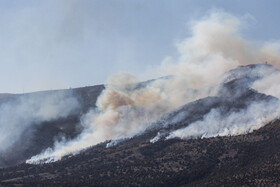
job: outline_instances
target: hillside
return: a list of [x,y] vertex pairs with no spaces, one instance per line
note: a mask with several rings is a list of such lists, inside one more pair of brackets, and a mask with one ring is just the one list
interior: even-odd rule
[[0,97],[0,103],[4,104],[6,103],[15,102],[22,98],[28,97],[33,98],[39,97],[43,99],[48,95],[60,93],[71,93],[73,97],[77,98],[80,104],[79,108],[71,114],[65,117],[50,120],[46,121],[42,121],[32,124],[33,128],[32,129],[32,136],[25,137],[24,134],[29,134],[28,129],[23,132],[22,138],[19,138],[10,148],[3,153],[0,152],[0,168],[15,165],[22,162],[34,155],[39,154],[43,150],[49,147],[53,146],[56,137],[60,136],[64,136],[68,138],[74,138],[81,132],[82,128],[80,125],[80,118],[82,114],[87,112],[91,107],[95,107],[96,100],[98,96],[104,88],[105,87],[102,85],[86,87],[81,88],[65,90],[38,92],[28,94],[20,95],[14,95],[7,97]]
[[78,155],[53,163],[41,165],[32,165],[22,164],[15,167],[0,170],[1,184],[26,184],[30,185],[38,183],[49,185],[61,185],[65,184],[80,185],[144,185],[163,185],[168,186],[173,185],[203,185],[207,186],[236,185],[248,185],[252,186],[261,185],[266,185],[271,186],[280,183],[279,177],[280,173],[279,165],[280,159],[280,121],[275,121],[252,133],[245,135],[226,137],[219,137],[206,139],[184,140],[176,139],[165,141],[160,141],[154,144],[150,144],[148,135],[143,135],[133,139],[122,142],[117,146],[105,149],[105,144],[101,144],[90,149]]
[[[21,142],[17,143],[15,147],[1,157],[2,165],[10,167],[0,169],[0,180],[2,185],[15,184],[24,184],[30,186],[38,184],[47,185],[65,185],[130,186],[218,186],[248,185],[253,186],[268,185],[266,186],[280,185],[280,171],[279,167],[280,157],[280,119],[273,114],[274,108],[279,106],[279,98],[259,92],[251,87],[254,82],[263,78],[262,71],[273,72],[279,71],[269,65],[250,65],[241,66],[226,73],[224,78],[219,85],[216,96],[210,96],[186,103],[155,121],[145,130],[129,138],[107,141],[83,150],[79,154],[65,156],[61,160],[52,163],[35,165],[22,163],[27,159],[54,144],[54,138],[62,133],[71,140],[83,131],[79,118],[90,109],[95,107],[97,98],[105,86],[86,87],[70,90],[81,105],[68,116],[50,121],[45,121],[38,125],[28,145],[21,149]],[[260,116],[271,120],[264,123],[263,125],[254,119]],[[144,82],[134,89],[144,87],[149,83]],[[269,118],[271,114],[273,119]]]

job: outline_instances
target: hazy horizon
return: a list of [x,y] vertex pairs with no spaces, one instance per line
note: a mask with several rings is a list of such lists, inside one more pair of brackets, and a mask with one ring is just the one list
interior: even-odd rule
[[208,15],[210,11],[217,10],[226,12],[235,16],[247,24],[243,26],[241,36],[256,42],[276,42],[278,46],[280,28],[277,24],[280,13],[278,9],[279,1],[250,0],[246,1],[224,1],[220,0],[208,1],[183,0],[173,1],[134,1],[124,0],[116,1],[112,0],[108,1],[48,0],[37,1],[33,0],[0,1],[0,67],[0,93],[22,93],[53,89],[64,89],[102,84],[106,82],[108,77],[119,72],[130,72],[142,79],[144,73],[146,79],[150,68],[160,64],[169,56],[177,58],[178,54],[176,45],[190,35],[190,22],[200,19]]

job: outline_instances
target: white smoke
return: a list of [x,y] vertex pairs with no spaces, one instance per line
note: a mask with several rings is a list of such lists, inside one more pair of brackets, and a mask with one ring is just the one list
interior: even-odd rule
[[[121,74],[115,75],[109,80],[105,90],[99,98],[97,103],[98,109],[85,115],[82,121],[83,125],[86,127],[83,133],[76,139],[68,142],[57,142],[53,149],[49,149],[31,158],[27,163],[40,163],[42,160],[47,162],[59,160],[63,156],[69,154],[78,152],[83,149],[107,140],[129,137],[134,135],[140,132],[152,124],[152,122],[169,112],[182,105],[200,98],[216,94],[218,85],[222,74],[227,71],[240,65],[269,62],[278,67],[280,58],[279,49],[278,45],[267,43],[261,45],[247,40],[242,37],[240,33],[242,22],[238,18],[223,12],[214,12],[202,19],[191,24],[191,36],[178,44],[179,57],[175,58],[169,58],[164,61],[161,66],[151,70],[157,76],[162,76],[163,78],[144,83],[142,87],[137,85],[137,79],[133,75],[125,74]],[[209,135],[225,134],[227,128],[229,133],[236,134],[242,123],[246,123],[245,129],[241,129],[240,133],[260,127],[259,123],[255,125],[252,121],[242,118],[238,121],[233,117],[229,116],[224,121],[217,111],[213,111],[205,117],[205,122],[198,122],[200,128],[206,121],[217,122],[216,118],[221,121],[221,124],[226,124],[223,129],[218,123],[215,131],[210,126],[201,131],[195,132],[199,135],[206,133],[209,129]],[[259,116],[263,113],[254,113],[254,110],[258,104],[251,106],[248,110],[234,116],[242,117],[242,114],[250,115],[254,114]],[[262,115],[266,119],[270,119],[268,115]],[[168,75],[174,75],[170,77],[164,77]],[[215,119],[211,118],[215,115]]]
[[[184,128],[176,130],[170,133],[165,139],[178,138],[186,139],[193,138],[204,138],[220,136],[237,135],[253,132],[251,131],[258,129],[268,123],[275,119],[280,117],[280,103],[274,101],[268,102],[264,101],[262,102],[257,102],[251,103],[247,109],[236,112],[232,112],[227,116],[221,113],[220,109],[212,109],[209,113],[205,115],[203,120],[195,122],[191,124]],[[156,137],[153,139],[157,140],[160,138]]]
[[[20,140],[25,142],[28,138],[28,136],[32,136],[32,130],[34,125],[38,125],[42,122],[64,117],[68,115],[79,107],[78,101],[68,93],[62,92],[50,92],[46,93],[42,92],[42,93],[29,94],[25,95],[17,96],[9,101],[5,102],[0,105],[0,153],[4,153],[8,149],[15,143]],[[26,134],[26,132],[30,132],[30,134]]]
[[271,74],[264,77],[264,78],[257,81],[252,85],[253,88],[258,91],[262,93],[264,93],[268,95],[271,95],[280,99],[280,84],[279,79],[280,81],[280,75],[279,71],[273,71],[275,72],[271,72]]

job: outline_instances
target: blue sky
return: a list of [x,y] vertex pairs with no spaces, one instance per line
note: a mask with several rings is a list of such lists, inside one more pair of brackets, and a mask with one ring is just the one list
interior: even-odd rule
[[259,0],[179,0],[170,1],[164,0],[98,0],[14,0],[0,0],[0,92],[21,93],[41,90],[79,87],[105,83],[108,77],[113,74],[122,71],[130,72],[139,76],[151,66],[155,66],[161,63],[166,56],[177,56],[177,51],[175,44],[190,35],[188,22],[199,19],[211,11],[216,10],[224,11],[240,18],[246,23],[241,34],[248,39],[256,41],[280,41],[280,28],[279,24],[280,14],[280,1],[276,0],[269,1]]

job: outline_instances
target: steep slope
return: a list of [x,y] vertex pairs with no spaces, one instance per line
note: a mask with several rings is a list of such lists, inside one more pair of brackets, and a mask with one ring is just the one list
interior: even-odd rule
[[258,130],[246,135],[189,140],[174,139],[151,144],[146,134],[138,137],[121,143],[117,146],[105,149],[105,144],[101,144],[90,149],[78,155],[53,163],[41,165],[31,165],[23,164],[18,166],[0,170],[0,177],[2,185],[13,184],[26,184],[31,185],[36,183],[48,185],[78,184],[83,185],[162,185],[170,186],[171,185],[203,185],[207,186],[234,185],[249,185],[253,186],[260,185],[270,185],[280,184],[279,176],[280,172],[279,166],[280,156],[279,145],[280,147],[280,121],[275,121]]
[[[263,78],[261,74],[262,71],[278,71],[273,67],[269,65],[251,65],[247,66],[241,66],[231,71],[227,72],[224,79],[220,85],[216,96],[209,97],[203,98],[193,102],[184,105],[178,109],[164,116],[163,118],[158,120],[151,128],[147,130],[154,134],[158,132],[157,136],[156,136],[154,142],[160,138],[165,138],[174,130],[183,128],[195,122],[204,120],[205,116],[209,114],[213,111],[217,112],[223,119],[228,117],[234,114],[242,114],[250,108],[255,103],[264,103],[264,106],[273,104],[278,105],[279,100],[275,97],[266,95],[258,92],[250,87],[256,80]],[[270,106],[265,110],[269,111]],[[218,119],[216,121],[212,121],[212,123],[218,121]],[[194,135],[193,137],[199,137]],[[218,118],[217,116],[213,117]]]
[[[62,160],[53,163],[38,165],[21,164],[17,166],[0,170],[0,180],[2,184],[26,184],[30,185],[39,183],[49,185],[63,185],[67,184],[78,185],[172,185],[204,185],[208,186],[227,185],[271,185],[280,184],[278,164],[280,160],[279,142],[280,136],[280,122],[277,118],[265,124],[257,124],[244,128],[247,123],[256,122],[251,120],[256,112],[262,115],[269,115],[273,108],[279,106],[279,100],[275,97],[259,93],[251,88],[252,84],[267,74],[262,72],[278,71],[269,65],[250,65],[237,68],[227,73],[219,86],[216,96],[203,98],[193,102],[185,104],[156,121],[144,131],[131,138],[108,141],[89,148],[76,155],[65,156]],[[58,128],[71,138],[79,133],[79,119],[69,117],[41,125],[34,138],[40,148],[50,146],[53,142],[48,139],[58,135]],[[103,86],[99,87],[75,90],[78,98],[84,103],[79,111],[82,113],[95,105],[96,99],[102,90]],[[179,130],[183,130],[192,126],[197,128],[194,134],[187,130],[184,135],[189,134],[180,138],[169,137]],[[205,119],[214,111],[216,115],[210,122]],[[220,117],[231,120],[222,122],[222,126],[214,126],[221,121]],[[255,103],[262,103],[261,109],[255,110]],[[203,130],[204,127],[210,125],[210,129]],[[235,123],[232,130],[229,123]],[[30,152],[37,152],[32,147]],[[249,113],[243,112],[249,110]],[[237,136],[228,136],[232,134]]]
[[94,86],[74,89],[64,90],[51,91],[39,92],[27,94],[22,95],[22,94],[5,97],[0,98],[0,103],[4,104],[11,102],[18,102],[16,101],[23,97],[35,98],[39,95],[43,95],[40,99],[43,99],[49,95],[55,95],[62,92],[64,93],[71,94],[71,97],[75,98],[79,101],[80,107],[76,110],[67,116],[46,121],[35,122],[32,124],[32,128],[28,128],[21,134],[22,138],[20,138],[7,150],[3,153],[0,152],[0,167],[5,167],[17,164],[23,162],[27,159],[34,155],[39,154],[43,150],[49,147],[52,147],[56,139],[58,139],[63,136],[69,139],[76,137],[80,133],[82,129],[80,122],[80,117],[90,109],[90,108],[95,107],[96,100],[98,96],[104,88],[103,84],[102,85]]

